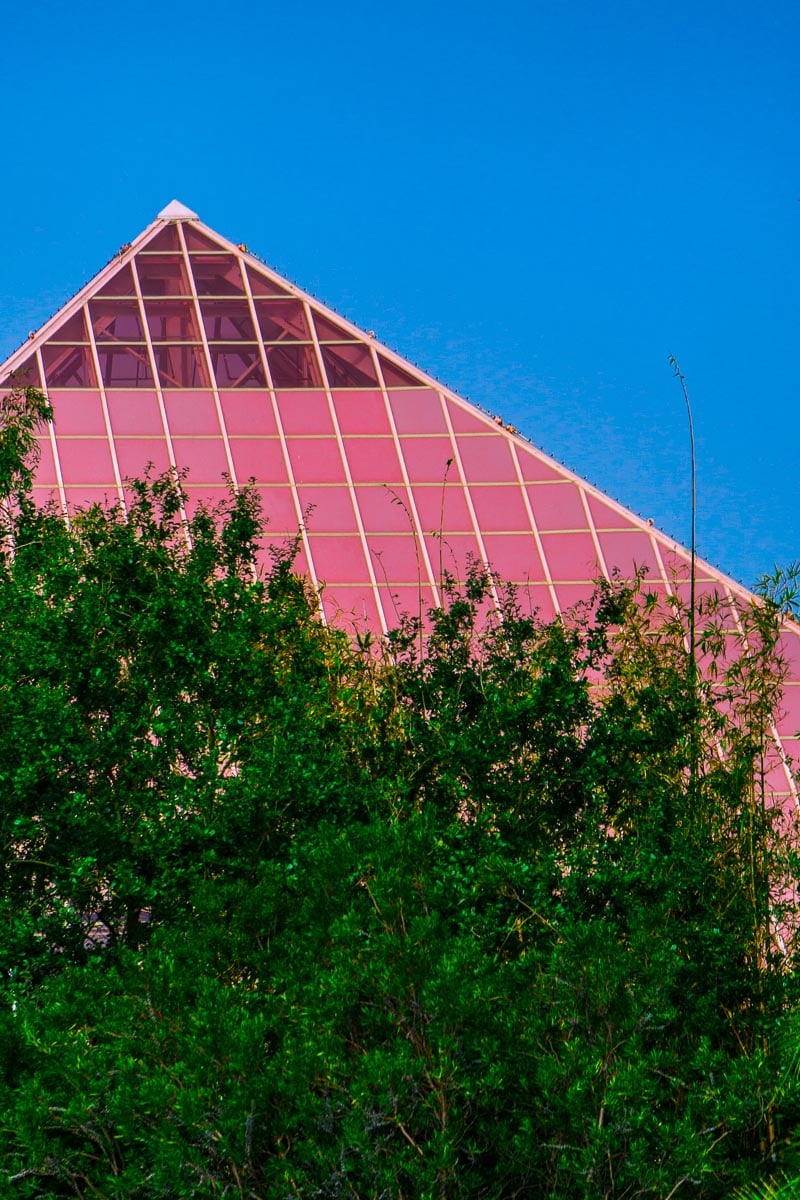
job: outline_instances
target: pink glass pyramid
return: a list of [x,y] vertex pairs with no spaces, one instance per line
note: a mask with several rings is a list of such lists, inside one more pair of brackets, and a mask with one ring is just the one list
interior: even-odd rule
[[[302,548],[297,565],[319,589],[327,620],[384,631],[397,624],[400,612],[419,613],[438,602],[443,576],[464,577],[471,558],[485,561],[504,579],[517,585],[522,603],[549,618],[591,595],[595,578],[644,570],[648,592],[687,591],[689,555],[683,548],[545,455],[499,420],[467,403],[199,221],[195,213],[175,201],[0,368],[1,382],[31,383],[47,390],[56,420],[43,438],[36,493],[43,502],[55,495],[66,509],[105,499],[125,501],[126,478],[174,466],[188,469],[189,505],[224,495],[226,473],[236,486],[254,478],[276,543],[301,531]],[[786,753],[800,759],[800,631],[790,628],[784,648],[792,664],[781,731]],[[739,586],[701,561],[697,588],[746,597]],[[794,785],[780,764],[773,785],[784,794]]]

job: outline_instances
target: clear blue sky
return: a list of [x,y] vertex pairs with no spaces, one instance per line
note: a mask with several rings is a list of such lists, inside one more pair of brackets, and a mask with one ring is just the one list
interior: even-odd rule
[[0,354],[11,351],[176,196],[219,231],[250,246],[271,264],[455,388],[513,423],[544,449],[680,540],[689,537],[688,439],[682,398],[666,359],[678,355],[691,391],[698,442],[699,550],[745,584],[800,556],[797,353],[800,220],[800,9],[796,3],[568,2],[351,4],[281,3],[69,5],[7,6],[3,20],[4,182],[0,195]]

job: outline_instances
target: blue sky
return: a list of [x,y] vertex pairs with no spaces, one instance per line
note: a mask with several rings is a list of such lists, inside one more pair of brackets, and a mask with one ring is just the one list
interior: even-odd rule
[[694,407],[698,457],[698,545],[702,555],[744,583],[800,557],[797,354],[800,220],[800,7],[790,3],[548,3],[320,4],[208,3],[68,6],[48,1],[4,15],[4,185],[0,193],[0,355],[12,350],[176,196],[208,224],[254,250],[281,271],[453,387],[514,424],[542,448],[678,539],[689,540],[688,436],[682,397],[667,360],[679,356]]

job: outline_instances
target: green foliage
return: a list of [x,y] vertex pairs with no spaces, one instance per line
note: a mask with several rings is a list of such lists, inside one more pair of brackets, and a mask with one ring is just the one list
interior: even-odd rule
[[151,1200],[179,1196],[318,1197],[724,1197],[740,1184],[777,1197],[798,1107],[792,1054],[794,979],[774,944],[790,922],[791,837],[764,792],[764,768],[782,671],[775,650],[782,605],[769,601],[735,616],[713,599],[696,614],[700,677],[690,669],[682,607],[615,582],[600,586],[593,603],[550,625],[521,615],[511,591],[493,616],[479,569],[426,620],[407,620],[383,648],[353,644],[318,620],[316,600],[292,570],[292,546],[262,575],[255,569],[262,520],[249,491],[184,521],[180,479],[139,480],[127,510],[92,507],[71,520],[29,503],[25,423],[46,414],[34,399],[0,464],[8,515],[0,552],[0,845],[0,1070],[3,1086],[0,1195]]

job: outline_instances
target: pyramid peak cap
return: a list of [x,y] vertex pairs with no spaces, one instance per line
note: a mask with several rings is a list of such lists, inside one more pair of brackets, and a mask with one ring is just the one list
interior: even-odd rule
[[158,219],[170,221],[183,220],[195,220],[199,219],[198,214],[174,198],[167,206],[158,213]]

